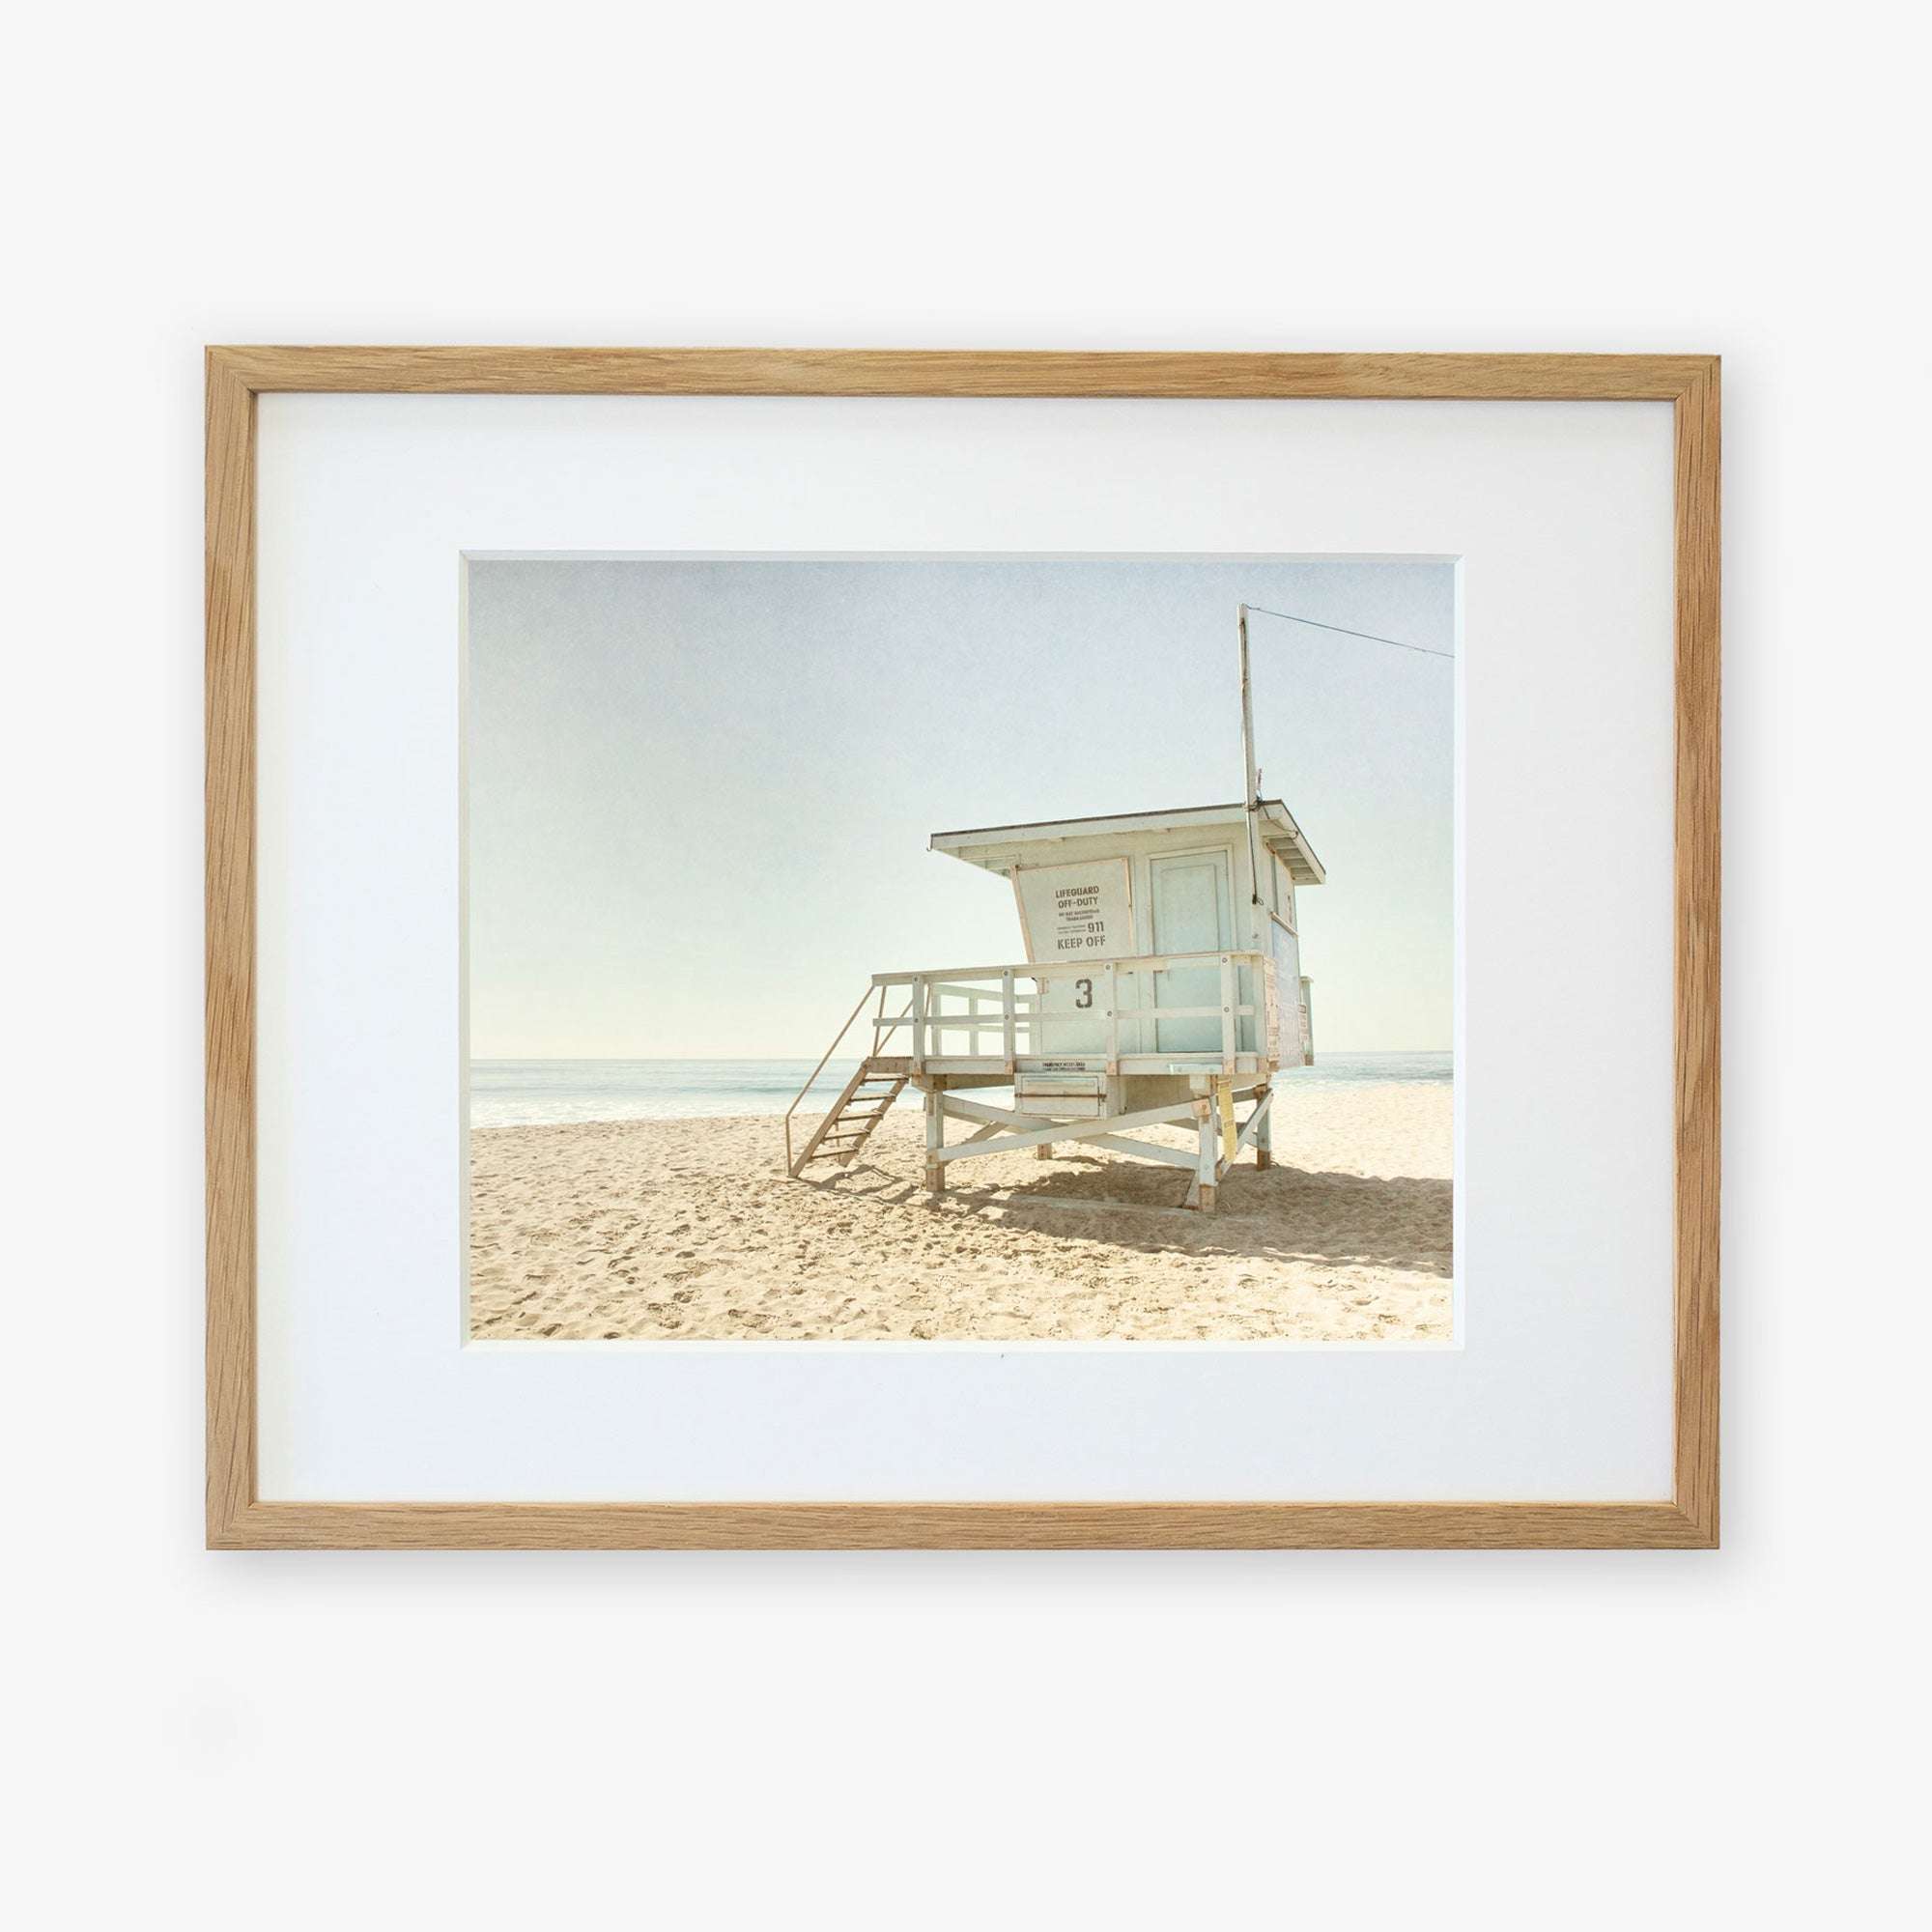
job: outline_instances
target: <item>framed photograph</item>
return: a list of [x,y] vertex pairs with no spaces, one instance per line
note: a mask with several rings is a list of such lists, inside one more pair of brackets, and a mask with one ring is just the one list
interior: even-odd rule
[[1718,1539],[1719,373],[1716,357],[219,347],[208,355],[208,1538],[212,1547],[1711,1548]]

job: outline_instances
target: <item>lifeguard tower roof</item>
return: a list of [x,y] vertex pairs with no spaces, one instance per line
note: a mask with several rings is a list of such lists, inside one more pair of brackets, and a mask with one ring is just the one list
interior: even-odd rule
[[[1195,830],[1242,824],[1244,808],[1237,803],[937,832],[929,837],[929,849],[952,855],[990,871],[1005,873],[1010,867],[1013,846],[1052,839],[1104,838],[1126,834]],[[1296,885],[1317,885],[1325,879],[1324,867],[1280,798],[1258,802],[1262,843],[1282,861]]]

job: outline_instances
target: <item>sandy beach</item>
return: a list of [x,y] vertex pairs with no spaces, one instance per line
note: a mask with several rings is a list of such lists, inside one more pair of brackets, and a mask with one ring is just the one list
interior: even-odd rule
[[1451,1337],[1451,1088],[1447,1083],[1295,1087],[1290,1079],[1277,1093],[1273,1168],[1261,1173],[1245,1153],[1211,1216],[1179,1208],[1185,1174],[1064,1144],[1050,1161],[1020,1152],[956,1164],[937,1199],[920,1185],[923,1125],[917,1109],[895,1110],[850,1169],[818,1166],[798,1181],[782,1173],[782,1126],[772,1116],[491,1128],[472,1133],[471,1331],[475,1339],[901,1340],[1386,1341],[1446,1343]]

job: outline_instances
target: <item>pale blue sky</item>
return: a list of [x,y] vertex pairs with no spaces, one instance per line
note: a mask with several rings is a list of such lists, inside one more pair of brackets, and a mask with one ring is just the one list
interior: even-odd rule
[[[1446,651],[1454,646],[1454,568],[1448,561],[882,560],[474,560],[469,581],[469,1044],[475,1058],[818,1056],[872,972],[1017,959],[1023,953],[1009,886],[924,845],[933,830],[1236,801],[1242,790],[1235,608],[1243,600]],[[1444,1048],[1451,1043],[1453,664],[1258,615],[1251,622],[1257,745],[1264,793],[1283,796],[1323,861],[1329,880],[1301,894],[1302,963],[1313,979],[1318,1051]]]

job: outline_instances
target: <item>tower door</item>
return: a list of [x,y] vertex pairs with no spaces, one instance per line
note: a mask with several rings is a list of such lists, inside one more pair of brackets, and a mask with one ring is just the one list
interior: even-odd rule
[[[1152,858],[1151,862],[1153,951],[1162,954],[1224,951],[1232,945],[1231,894],[1227,853],[1215,851]],[[1155,1007],[1221,1007],[1221,980],[1219,962],[1176,969],[1155,975]],[[1218,1016],[1156,1021],[1156,1052],[1215,1052],[1222,1046],[1222,1030]]]

